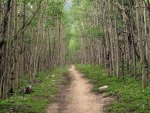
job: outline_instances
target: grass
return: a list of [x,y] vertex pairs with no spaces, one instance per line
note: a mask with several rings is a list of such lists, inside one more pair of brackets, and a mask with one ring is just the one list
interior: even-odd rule
[[[8,98],[4,100],[0,100],[0,113],[45,113],[46,111],[47,106],[51,103],[55,102],[56,100],[56,96],[59,92],[59,86],[67,83],[66,77],[68,72],[67,73],[67,68],[58,68],[50,71],[45,72],[41,72],[37,74],[36,81],[40,81],[33,87],[33,93],[22,95],[21,95],[18,93],[17,93],[9,98]],[[27,84],[27,81],[23,81],[24,84]]]
[[104,68],[98,66],[90,65],[77,65],[77,69],[84,73],[85,75],[90,81],[94,86],[93,91],[97,93],[100,93],[98,89],[100,87],[104,85],[108,85],[109,87],[107,91],[106,92],[107,96],[114,96],[116,99],[117,100],[111,103],[107,106],[105,107],[105,111],[111,113],[150,113],[150,87],[148,87],[143,93],[143,90],[141,88],[141,83],[140,79],[129,78],[129,77],[123,79],[121,78],[118,79],[118,78],[110,76],[107,76]]

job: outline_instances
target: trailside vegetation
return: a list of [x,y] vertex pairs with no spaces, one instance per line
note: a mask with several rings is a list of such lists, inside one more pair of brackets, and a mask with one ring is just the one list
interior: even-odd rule
[[65,1],[59,0],[0,0],[0,98],[4,98],[8,97],[10,92],[11,93],[22,86],[21,81],[24,78],[29,78],[30,84],[28,85],[34,85],[35,81],[35,77],[38,72],[45,71],[51,69],[55,67],[64,65],[66,61],[65,54],[66,47],[65,40],[65,30],[64,26],[65,22],[65,14],[64,7]]
[[[32,85],[33,90],[32,93],[28,94],[25,94],[21,93],[19,89],[15,92],[15,94],[8,98],[0,101],[0,113],[5,113],[9,112],[16,113],[45,113],[47,109],[48,105],[58,101],[57,98],[57,97],[61,90],[61,87],[67,84],[68,82],[68,68],[66,67],[62,68],[57,68],[49,70],[43,72],[39,72],[36,76],[35,80],[36,82],[33,87]],[[29,84],[29,80],[27,78],[23,78],[22,83],[24,85]]]
[[115,76],[119,78],[124,78],[128,76],[135,78],[141,78],[141,86],[143,90],[148,86],[149,82],[150,74],[149,76],[150,51],[149,47],[150,41],[150,13],[149,8],[150,4],[149,0],[91,0],[84,0],[80,1],[76,0],[73,0],[72,17],[74,18],[74,22],[76,29],[76,31],[79,47],[76,51],[76,63],[83,64],[96,64],[104,66],[107,70],[107,74],[111,76]]
[[[89,79],[90,82],[94,85],[93,90],[96,93],[106,93],[105,96],[110,96],[115,99],[114,100],[114,101],[105,106],[104,111],[111,113],[125,113],[129,112],[134,113],[149,113],[150,109],[150,103],[149,105],[150,99],[150,87],[146,88],[144,92],[143,91],[141,87],[140,82],[141,80],[138,78],[135,79],[130,77],[125,77],[124,79],[111,76],[109,76],[108,77],[107,72],[104,67],[101,67],[97,65],[77,65],[77,69],[83,73],[85,77]],[[104,91],[100,91],[99,88],[100,87],[105,85],[108,85],[108,89]]]

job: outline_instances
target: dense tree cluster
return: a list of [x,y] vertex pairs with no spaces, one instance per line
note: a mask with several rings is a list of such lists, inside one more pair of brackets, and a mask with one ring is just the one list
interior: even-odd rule
[[4,98],[8,96],[7,93],[11,90],[12,93],[14,89],[21,87],[21,80],[25,78],[29,78],[32,85],[35,81],[35,76],[39,71],[43,71],[51,68],[65,64],[65,47],[64,35],[65,37],[64,28],[64,19],[63,19],[65,15],[64,10],[64,1],[60,0],[0,0],[0,98]]
[[118,78],[122,77],[123,78],[128,75],[135,77],[141,77],[142,81],[142,85],[143,89],[148,85],[149,70],[150,54],[149,43],[150,45],[150,1],[148,0],[81,0],[83,1],[74,0],[74,9],[71,10],[79,16],[74,16],[77,32],[80,36],[79,41],[80,47],[77,51],[76,59],[78,60],[78,63],[91,64],[97,64],[105,66],[107,70],[108,75],[113,75],[118,77]]

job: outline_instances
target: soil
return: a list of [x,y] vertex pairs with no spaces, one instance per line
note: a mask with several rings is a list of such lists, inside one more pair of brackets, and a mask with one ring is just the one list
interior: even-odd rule
[[92,86],[89,82],[85,77],[82,76],[85,76],[76,70],[74,65],[73,64],[69,70],[70,74],[70,78],[72,78],[73,79],[68,81],[71,81],[69,85],[61,87],[63,88],[60,89],[62,89],[61,93],[58,98],[58,103],[53,104],[48,107],[47,113],[105,113],[103,112],[103,108],[109,101],[113,100],[109,97],[105,97],[105,94],[101,94],[97,95],[91,92]]

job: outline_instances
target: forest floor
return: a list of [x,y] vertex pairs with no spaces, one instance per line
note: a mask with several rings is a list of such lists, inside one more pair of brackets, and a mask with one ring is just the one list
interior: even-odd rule
[[0,113],[45,113],[47,109],[46,109],[48,105],[53,103],[57,101],[55,100],[57,96],[61,91],[62,90],[60,90],[62,86],[67,86],[69,80],[68,79],[68,66],[63,66],[65,67],[56,68],[42,72],[40,72],[36,75],[35,82],[34,84],[31,84],[32,86],[33,92],[29,94],[19,94],[20,90],[28,85],[30,85],[30,81],[28,78],[28,76],[26,76],[23,78],[22,79],[22,86],[20,89],[16,89],[14,95],[8,98],[0,100]]
[[[103,67],[98,66],[94,65],[83,65],[79,64],[75,66],[72,65],[68,73],[68,66],[57,68],[43,72],[39,72],[36,76],[36,83],[32,85],[33,87],[33,92],[29,94],[20,94],[20,89],[16,90],[14,95],[6,99],[0,100],[0,113],[46,113],[44,112],[53,113],[101,113],[105,112],[110,113],[150,113],[150,86],[143,91],[141,87],[141,83],[140,78],[135,78],[137,79],[131,77],[119,78],[112,76],[107,76],[106,71]],[[22,87],[24,87],[30,83],[29,78],[22,78]],[[99,90],[100,86],[101,87],[105,85],[109,86],[107,90],[103,91]]]
[[69,70],[71,79],[72,79],[69,85],[62,88],[62,92],[61,93],[59,97],[58,95],[58,103],[56,103],[52,105],[49,106],[47,112],[50,113],[103,113],[103,108],[108,102],[112,100],[113,99],[109,97],[105,97],[105,94],[103,94],[97,95],[92,92],[91,91],[93,86],[89,83],[89,80],[85,78],[83,74],[76,70],[74,65],[73,64]]

